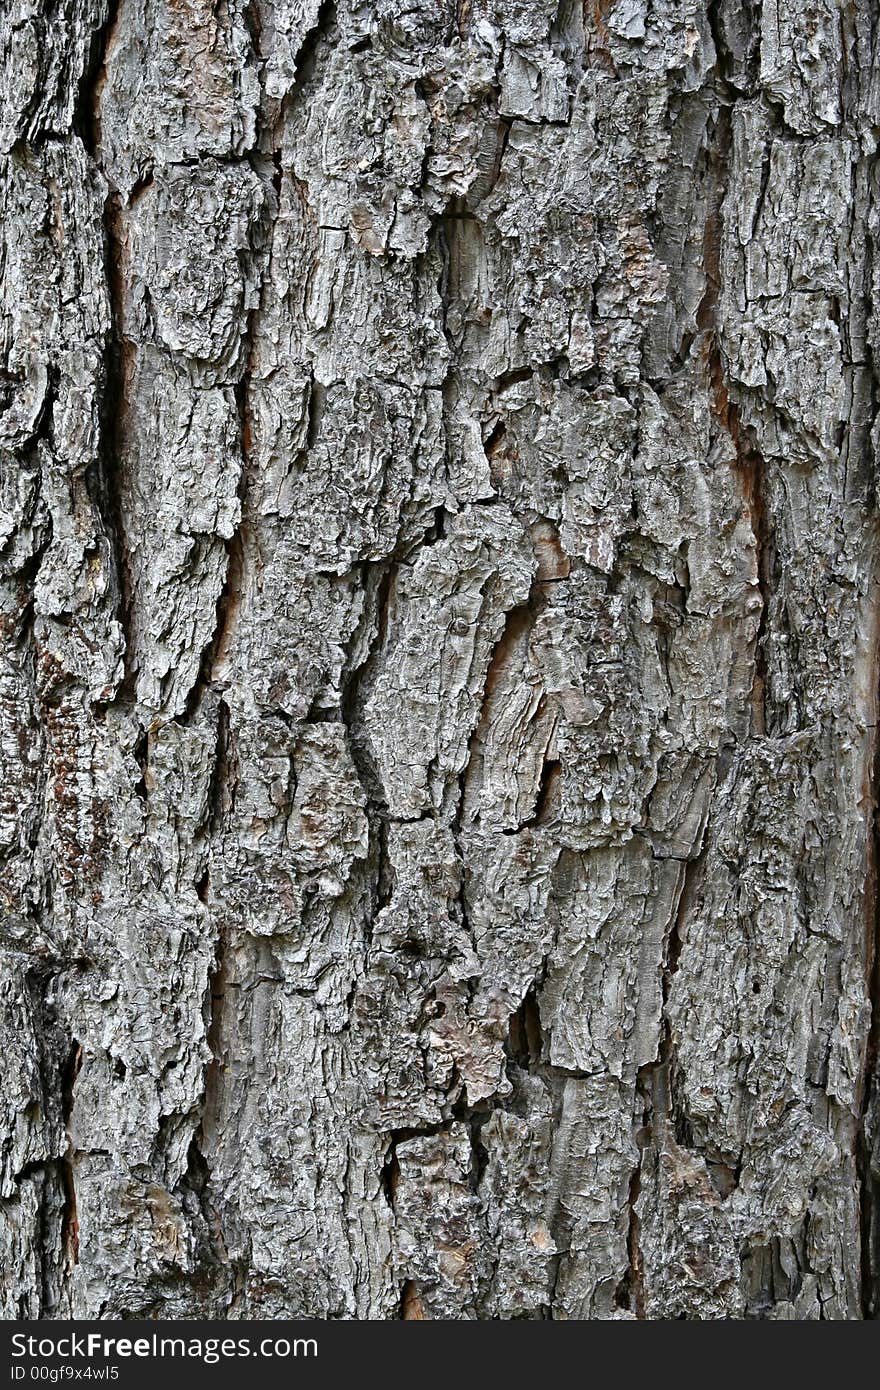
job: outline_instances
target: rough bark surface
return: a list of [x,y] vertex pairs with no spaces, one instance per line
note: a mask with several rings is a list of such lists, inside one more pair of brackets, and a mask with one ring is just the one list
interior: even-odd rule
[[872,0],[68,0],[0,0],[0,1049],[0,1312],[4,1317],[631,1318],[860,1319],[880,1312],[880,1113],[876,1037],[878,706],[877,350],[880,279],[880,19]]

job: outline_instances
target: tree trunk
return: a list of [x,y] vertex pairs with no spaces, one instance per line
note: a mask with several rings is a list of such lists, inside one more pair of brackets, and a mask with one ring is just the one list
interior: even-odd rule
[[878,1311],[880,1123],[871,1028],[877,888],[878,560],[874,351],[880,310],[878,13],[874,0],[219,0],[3,0],[0,12],[0,563],[0,836],[2,1313],[4,1317],[861,1319]]

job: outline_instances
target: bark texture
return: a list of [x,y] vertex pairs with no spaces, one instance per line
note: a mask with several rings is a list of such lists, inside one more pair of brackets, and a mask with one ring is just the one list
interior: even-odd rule
[[862,1319],[880,1305],[880,1104],[871,1018],[876,985],[878,646],[877,405],[880,23],[875,0],[0,0],[0,1048],[0,1311],[5,1317]]

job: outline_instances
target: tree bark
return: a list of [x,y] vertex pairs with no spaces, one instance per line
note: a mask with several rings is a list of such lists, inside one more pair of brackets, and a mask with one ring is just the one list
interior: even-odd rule
[[879,25],[875,0],[220,0],[4,0],[0,9],[0,945],[4,1079],[0,1110],[0,1259],[4,1318],[864,1318],[880,1309],[880,1113],[876,1051],[878,676],[877,406]]

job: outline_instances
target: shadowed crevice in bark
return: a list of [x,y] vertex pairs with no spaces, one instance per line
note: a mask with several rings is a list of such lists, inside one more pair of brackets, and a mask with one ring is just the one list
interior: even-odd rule
[[123,0],[102,0],[105,13],[104,23],[92,33],[90,44],[90,51],[85,66],[73,119],[73,126],[91,156],[100,164],[101,126],[100,115],[101,93],[107,78],[106,66],[108,54],[117,34],[121,8]]
[[637,1205],[642,1189],[642,1170],[648,1154],[667,1145],[667,1135],[683,1148],[690,1148],[691,1140],[686,1120],[675,1097],[675,1041],[669,1013],[669,1003],[674,981],[686,940],[686,923],[697,905],[711,833],[711,822],[704,826],[694,857],[681,865],[681,885],[665,945],[662,969],[661,1031],[657,1057],[638,1071],[635,1097],[641,1106],[633,1132],[639,1158],[632,1171],[628,1199],[628,1272],[616,1295],[621,1306],[629,1306],[641,1320],[645,1317],[644,1270],[639,1238],[640,1226]]
[[[740,481],[744,503],[755,542],[758,589],[762,603],[754,647],[754,674],[751,698],[754,732],[760,736],[767,732],[767,663],[766,658],[767,620],[774,593],[773,537],[765,497],[766,463],[753,441],[753,434],[743,422],[740,406],[731,399],[718,327],[719,295],[722,285],[721,245],[732,150],[732,124],[731,103],[739,99],[735,90],[725,97],[726,80],[722,82],[706,153],[707,169],[711,180],[707,215],[703,234],[702,259],[706,288],[696,314],[696,324],[704,339],[703,352],[708,373],[712,414],[720,427],[729,436],[735,452],[734,467]],[[730,57],[718,27],[718,17],[716,12],[714,29],[721,73],[730,66]],[[763,177],[766,183],[766,161]]]
[[[861,1292],[863,1317],[872,1320],[880,1319],[880,888],[878,884],[878,865],[880,861],[880,820],[877,815],[880,802],[880,740],[876,712],[880,707],[880,697],[875,690],[875,718],[872,732],[873,756],[870,784],[870,814],[871,830],[866,847],[865,907],[866,911],[865,955],[867,990],[870,1012],[856,1143],[860,1184]],[[875,636],[874,657],[875,671],[879,669],[877,641]]]
[[197,679],[188,694],[182,712],[176,719],[184,725],[193,720],[201,708],[208,692],[222,686],[222,680],[218,680],[218,667],[222,666],[234,636],[235,626],[241,605],[241,590],[245,567],[244,522],[226,544],[227,562],[226,578],[216,603],[214,627],[208,642],[202,651]]
[[648,1118],[646,1110],[645,1125],[636,1130],[636,1139],[639,1156],[638,1162],[633,1169],[628,1195],[627,1255],[629,1267],[623,1280],[615,1292],[615,1301],[619,1307],[627,1309],[633,1313],[637,1319],[644,1320],[645,1314],[642,1257],[639,1242],[639,1221],[637,1205],[641,1190],[641,1164],[646,1145],[649,1141]]
[[527,993],[519,1007],[511,1016],[506,1048],[509,1059],[524,1070],[528,1070],[542,1061],[543,1041],[539,1009],[535,992],[533,987]]
[[[869,800],[870,831],[866,844],[865,907],[865,968],[870,1017],[862,1075],[856,1142],[860,1187],[860,1270],[862,1314],[865,1319],[880,1320],[880,879],[880,818],[880,619],[877,614],[876,578],[869,597],[871,635],[869,665],[873,674],[872,705],[865,720],[871,736],[871,763],[866,781]],[[878,500],[877,423],[880,418],[880,385],[876,357],[876,335],[864,330],[876,320],[875,287],[878,257],[878,241],[875,225],[866,240],[866,261],[861,287],[862,299],[857,330],[849,334],[854,364],[853,416],[848,458],[855,457],[853,491],[864,496],[875,523],[872,553],[877,554],[877,504]],[[868,175],[869,199],[876,220],[878,189],[872,172]],[[875,16],[871,34],[875,46],[880,33],[880,24]]]
[[[60,1161],[65,1197],[61,1235],[62,1247],[68,1271],[79,1262],[79,1229],[75,1177],[75,1152],[68,1134],[66,1150]],[[61,1082],[64,1131],[68,1131],[72,1113],[74,1088],[82,1063],[82,1048],[74,1039],[61,1076]]]
[[133,701],[136,676],[130,662],[133,575],[127,540],[121,493],[121,471],[125,437],[128,390],[134,350],[125,337],[124,312],[126,246],[121,197],[108,188],[104,204],[104,248],[111,323],[105,355],[97,499],[113,549],[118,587],[118,615],[124,638],[124,673],[116,698]]
[[407,1280],[402,1287],[400,1320],[425,1320],[426,1317],[421,1299],[419,1295],[417,1282],[413,1280]]

